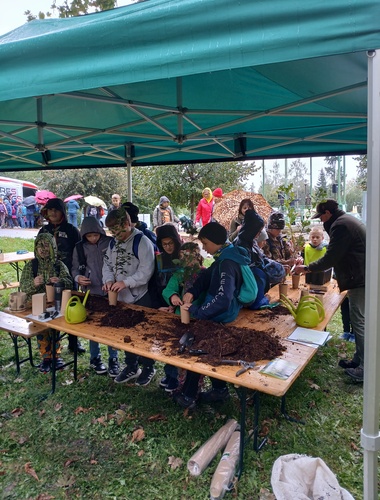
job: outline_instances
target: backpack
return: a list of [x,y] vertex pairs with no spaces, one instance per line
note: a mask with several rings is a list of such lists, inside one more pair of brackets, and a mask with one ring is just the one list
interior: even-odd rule
[[243,281],[239,291],[237,295],[237,300],[245,306],[250,306],[255,300],[257,296],[258,292],[258,286],[255,278],[250,266],[246,265],[241,265],[241,269]]

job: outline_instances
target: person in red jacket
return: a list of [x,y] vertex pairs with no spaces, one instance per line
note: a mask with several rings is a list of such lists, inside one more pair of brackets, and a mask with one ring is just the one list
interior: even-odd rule
[[198,225],[204,226],[210,222],[211,222],[212,215],[214,204],[214,200],[211,189],[207,187],[202,192],[202,198],[199,202],[197,207],[195,223]]

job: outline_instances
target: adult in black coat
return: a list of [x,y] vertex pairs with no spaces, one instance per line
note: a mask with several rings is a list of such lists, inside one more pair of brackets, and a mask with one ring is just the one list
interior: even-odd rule
[[311,218],[319,218],[323,223],[325,231],[329,234],[330,240],[325,255],[317,261],[311,263],[307,266],[296,266],[294,274],[317,271],[322,271],[333,267],[340,291],[348,290],[347,295],[349,299],[350,317],[355,335],[356,351],[352,360],[341,360],[338,365],[345,368],[346,374],[356,381],[362,382],[364,373],[364,332],[365,320],[364,316],[365,308],[365,263],[366,241],[366,228],[362,222],[340,210],[338,204],[335,200],[330,199],[317,205],[316,214]]

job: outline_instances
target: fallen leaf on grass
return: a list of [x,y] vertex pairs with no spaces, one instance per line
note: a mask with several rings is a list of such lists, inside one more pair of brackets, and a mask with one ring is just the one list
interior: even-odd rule
[[44,414],[45,416],[46,410],[42,409],[44,410],[40,410],[39,412],[39,416],[42,417]]
[[17,378],[12,382],[17,383],[23,383],[24,381],[23,379],[19,377],[20,378]]
[[74,459],[69,459],[64,463],[64,467],[68,467],[73,463],[74,463],[80,459],[76,458],[72,458]]
[[11,414],[14,418],[18,418],[19,417],[24,413],[24,409],[20,407],[21,408],[16,408],[13,410],[12,410]]
[[43,493],[41,494],[36,497],[36,500],[52,500],[56,498],[56,497],[53,496],[49,494]]
[[70,487],[71,486],[75,484],[75,478],[74,476],[66,477],[61,476],[57,481],[57,486],[64,488]]
[[126,412],[123,410],[119,409],[115,411],[115,420],[116,418],[117,425],[121,425],[122,423],[126,418]]
[[177,468],[182,466],[183,462],[183,460],[177,457],[171,456],[169,456],[168,459],[168,463],[170,466],[172,470],[176,470]]
[[137,454],[138,457],[140,457],[144,455],[145,454],[144,450],[139,450]]
[[310,380],[306,381],[308,382],[310,388],[317,390],[321,389],[320,388],[320,386],[319,386],[312,381]]
[[67,386],[73,384],[73,380],[67,379],[60,384],[63,386]]
[[134,431],[133,430],[131,442],[138,442],[144,439],[145,437],[145,433],[143,429],[141,428],[139,428]]
[[77,415],[81,413],[87,413],[92,410],[93,410],[93,407],[88,408],[84,408],[80,406],[81,407],[76,408],[74,412],[75,415]]
[[63,405],[61,403],[57,403],[54,408],[56,410],[54,411],[59,411],[62,407]]
[[35,471],[31,466],[31,462],[27,462],[24,466],[24,469],[26,473],[32,476],[32,477],[38,481],[39,481],[39,479]]
[[23,436],[21,436],[18,441],[19,444],[23,444],[28,441],[28,438]]
[[359,451],[359,448],[355,443],[351,442],[350,444],[350,448],[355,451]]
[[262,488],[261,487],[260,492],[259,500],[275,500],[275,496],[268,490],[264,488]]
[[161,414],[155,414],[157,415],[153,415],[148,418],[148,421],[152,422],[159,421],[166,421],[167,419],[167,417]]
[[98,463],[98,461],[94,459],[91,459],[90,462],[91,465],[97,465]]

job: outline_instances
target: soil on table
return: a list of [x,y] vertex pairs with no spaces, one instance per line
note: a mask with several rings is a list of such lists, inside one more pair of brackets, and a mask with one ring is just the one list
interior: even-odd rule
[[[196,356],[199,360],[214,366],[222,364],[222,359],[237,360],[243,360],[249,362],[274,359],[282,354],[287,348],[281,344],[281,339],[275,335],[274,329],[269,328],[266,332],[256,331],[252,329],[219,324],[211,321],[197,320],[191,320],[190,324],[182,324],[178,315],[160,314],[161,320],[157,320],[157,313],[153,311],[128,308],[126,304],[121,307],[115,307],[109,306],[108,301],[101,297],[90,296],[87,305],[87,309],[96,313],[93,320],[100,326],[126,329],[124,342],[128,343],[132,341],[128,334],[128,329],[137,327],[142,329],[142,340],[158,342],[167,345],[168,354],[185,357]],[[187,346],[182,354],[178,352],[181,346],[179,340],[187,332],[194,334],[194,340],[191,346]],[[274,310],[259,311],[263,320],[279,315],[279,307]],[[284,307],[280,314],[290,313]],[[202,351],[192,354],[188,351]],[[88,318],[91,322],[91,313]]]

